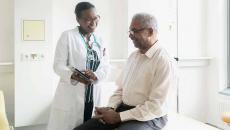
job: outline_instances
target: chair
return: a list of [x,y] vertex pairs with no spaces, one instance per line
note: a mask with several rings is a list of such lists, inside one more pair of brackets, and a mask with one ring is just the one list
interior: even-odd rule
[[221,117],[224,122],[230,126],[230,111],[225,112],[221,113]]
[[5,107],[4,96],[2,91],[0,91],[0,130],[10,130],[10,127],[6,116]]

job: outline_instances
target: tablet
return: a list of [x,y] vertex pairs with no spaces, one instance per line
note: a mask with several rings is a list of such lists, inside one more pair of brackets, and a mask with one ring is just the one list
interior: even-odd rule
[[90,78],[79,70],[75,68],[74,67],[74,71],[78,73],[80,77],[87,81],[91,81]]

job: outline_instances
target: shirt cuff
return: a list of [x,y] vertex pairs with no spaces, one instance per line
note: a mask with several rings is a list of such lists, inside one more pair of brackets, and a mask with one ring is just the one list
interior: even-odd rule
[[120,115],[121,120],[122,122],[131,120],[135,120],[130,113],[130,110],[126,110],[128,111],[124,111],[119,113]]
[[110,107],[116,109],[116,105],[110,103],[110,104],[107,105],[107,107]]

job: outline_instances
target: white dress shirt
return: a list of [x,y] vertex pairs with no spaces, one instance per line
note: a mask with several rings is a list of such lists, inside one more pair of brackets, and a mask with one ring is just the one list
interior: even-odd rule
[[167,100],[168,92],[169,88],[173,85],[174,73],[173,60],[168,54],[165,49],[161,47],[157,41],[145,54],[141,54],[139,50],[132,53],[128,59],[125,67],[120,76],[116,82],[118,88],[115,92],[110,98],[108,106],[116,109],[121,102],[125,104],[132,106],[136,106],[135,108],[122,112],[120,112],[120,116],[122,121],[133,120],[146,121],[163,116],[167,114]]

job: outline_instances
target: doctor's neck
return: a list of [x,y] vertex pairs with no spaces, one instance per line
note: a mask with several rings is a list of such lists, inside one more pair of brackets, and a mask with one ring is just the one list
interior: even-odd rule
[[79,31],[84,37],[89,38],[90,37],[92,33],[88,32],[81,28],[83,27],[79,26]]

